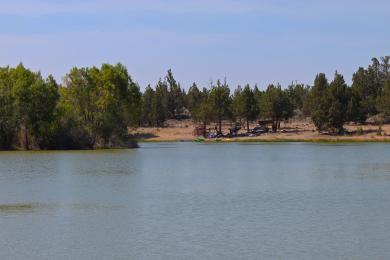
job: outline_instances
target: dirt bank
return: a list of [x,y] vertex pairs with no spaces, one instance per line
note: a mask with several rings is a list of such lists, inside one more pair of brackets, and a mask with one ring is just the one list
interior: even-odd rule
[[[246,136],[231,138],[219,138],[218,141],[293,141],[312,142],[316,141],[345,142],[390,142],[390,124],[381,126],[381,134],[379,134],[379,126],[375,125],[360,125],[348,124],[344,126],[351,134],[334,136],[332,135],[320,134],[315,130],[315,126],[309,121],[290,121],[281,124],[281,129],[276,133],[268,133],[253,137]],[[164,128],[158,128],[146,127],[131,129],[130,133],[136,137],[140,141],[158,142],[171,141],[189,141],[202,140],[202,137],[192,135],[196,124],[189,120],[181,121],[173,121],[168,121],[168,126]],[[225,134],[229,132],[229,127],[231,127],[231,123],[225,122],[223,126],[223,131]],[[246,130],[242,129],[239,134],[245,135]],[[210,128],[214,128],[213,124],[207,127]],[[255,125],[253,123],[251,127],[252,129]]]

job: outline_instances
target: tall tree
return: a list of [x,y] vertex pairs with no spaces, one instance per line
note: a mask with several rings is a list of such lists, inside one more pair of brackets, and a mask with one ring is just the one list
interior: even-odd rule
[[218,80],[216,85],[212,87],[210,94],[210,97],[209,97],[213,115],[215,122],[217,122],[218,126],[218,132],[222,134],[222,121],[225,119],[229,118],[231,114],[230,107],[230,90],[225,80],[224,84],[223,84]]
[[73,107],[75,120],[80,128],[84,130],[90,138],[91,145],[105,146],[123,139],[127,137],[127,127],[132,123],[139,121],[141,96],[139,88],[132,80],[124,66],[119,63],[115,65],[103,64],[100,69],[95,67],[89,68],[73,68],[70,73],[66,76],[65,85],[67,89],[65,98],[69,104]]
[[364,123],[368,115],[374,115],[377,111],[375,105],[376,99],[380,90],[380,85],[379,80],[377,77],[378,72],[376,72],[374,68],[376,65],[366,70],[363,68],[359,68],[357,72],[353,76],[353,82],[351,88],[352,95],[349,106],[349,110],[350,118],[352,121]]
[[262,97],[261,104],[260,109],[261,107],[262,112],[261,112],[264,117],[270,118],[273,122],[273,130],[276,131],[280,126],[280,121],[287,119],[293,115],[293,107],[288,97],[287,93],[282,90],[280,85],[276,86],[270,84]]
[[156,96],[156,102],[155,106],[156,116],[156,125],[160,127],[164,127],[165,122],[168,118],[169,114],[168,109],[168,103],[169,95],[168,88],[166,83],[160,80],[159,81],[158,83],[157,83],[155,92]]
[[348,103],[350,98],[350,94],[348,86],[346,84],[342,75],[336,72],[334,79],[330,84],[329,89],[329,99],[328,120],[327,124],[329,129],[333,132],[337,132],[339,133],[343,131],[343,124],[348,120],[347,113]]
[[377,104],[378,112],[379,110],[382,114],[383,112],[385,116],[389,117],[390,115],[390,80],[388,80],[385,84],[384,88],[380,96],[378,97]]
[[13,92],[13,82],[11,78],[10,72],[11,70],[9,66],[4,68],[0,68],[0,149],[11,149],[14,142],[15,137],[18,125],[17,110],[14,93]]
[[310,95],[313,99],[313,109],[311,115],[313,122],[319,131],[327,130],[336,133],[342,132],[344,123],[348,120],[348,108],[350,100],[350,90],[346,84],[342,75],[336,72],[335,76],[332,82],[328,85],[326,78],[324,74],[319,74],[316,78],[314,86],[311,91]]
[[174,79],[173,74],[171,70],[168,70],[168,71],[167,75],[165,79],[168,86],[169,93],[168,94],[168,102],[167,106],[168,112],[168,117],[171,118],[175,118],[180,114],[183,112],[184,105],[185,101],[184,102],[185,93],[181,88],[179,83]]
[[156,122],[156,98],[155,91],[150,87],[152,86],[148,85],[143,94],[143,103],[142,101],[143,107],[142,111],[143,113],[143,122],[147,124],[149,126],[154,126]]
[[329,86],[328,81],[325,74],[321,73],[316,76],[315,82],[314,80],[314,85],[311,89],[307,98],[305,101],[305,107],[309,112],[312,120],[317,129],[320,131],[327,129],[327,112],[329,108],[329,99],[328,90]]
[[257,119],[257,118],[259,114],[258,105],[256,99],[255,94],[252,90],[249,85],[246,85],[241,93],[244,106],[243,112],[242,115],[246,122],[246,128],[248,132],[250,131],[249,127],[249,123],[252,122]]
[[199,109],[201,101],[202,101],[202,93],[197,86],[196,83],[192,83],[194,84],[190,87],[186,96],[186,101],[187,107],[191,115],[192,116],[196,114],[198,109]]
[[18,118],[25,136],[24,141],[25,148],[30,149],[33,144],[30,137],[33,137],[35,143],[39,144],[42,138],[44,138],[45,130],[53,119],[54,111],[55,108],[59,99],[58,86],[53,77],[49,76],[49,78],[45,81],[39,73],[35,73],[27,69],[20,63],[15,69],[11,71],[14,82],[15,99],[18,111]]
[[296,109],[302,110],[304,101],[309,91],[309,87],[308,87],[303,84],[299,84],[291,83],[293,84],[289,85],[287,90],[286,90],[290,100],[295,110]]
[[242,92],[242,88],[243,87],[239,86],[234,90],[232,97],[231,98],[231,109],[232,119],[235,121],[239,121],[240,125],[242,122],[243,117],[244,119],[244,112],[245,106],[243,97]]
[[382,65],[382,70],[385,78],[387,79],[385,80],[389,80],[390,78],[390,56],[383,56],[385,57],[381,57],[382,64],[381,67]]
[[210,99],[210,92],[206,89],[204,88],[202,92],[200,92],[201,96],[197,107],[192,115],[193,118],[195,122],[197,122],[202,123],[203,129],[203,136],[206,137],[206,130],[207,126],[211,121],[213,117],[212,103]]

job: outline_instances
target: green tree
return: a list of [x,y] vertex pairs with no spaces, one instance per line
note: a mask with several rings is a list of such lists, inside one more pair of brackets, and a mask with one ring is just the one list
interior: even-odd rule
[[218,79],[216,86],[213,86],[210,92],[210,98],[209,96],[212,111],[215,122],[217,122],[218,126],[218,132],[222,134],[222,121],[229,118],[231,114],[230,107],[230,90],[226,82],[223,85]]
[[328,81],[324,73],[319,73],[316,77],[314,84],[309,93],[307,98],[306,98],[304,106],[306,110],[310,113],[312,121],[318,130],[321,131],[327,129],[327,114],[329,107],[329,101],[328,90],[329,86]]
[[319,131],[329,130],[334,133],[340,133],[343,129],[343,125],[348,119],[348,108],[350,100],[350,90],[346,84],[342,75],[336,72],[334,79],[329,86],[325,76],[326,75],[322,74],[317,75],[314,86],[311,91],[310,95],[312,98],[313,106],[311,116],[313,122]]
[[239,118],[241,123],[241,119],[244,119],[246,123],[246,127],[248,132],[250,131],[249,124],[254,121],[258,117],[259,111],[254,91],[250,87],[249,85],[246,85],[243,90],[239,86],[236,90],[233,96],[232,106],[232,110],[235,117]]
[[242,92],[242,88],[243,87],[239,86],[234,90],[232,97],[231,98],[231,109],[232,119],[235,121],[239,121],[240,125],[242,122],[243,117],[244,119],[244,112],[245,106],[243,97]]
[[380,89],[379,81],[376,77],[377,72],[372,68],[366,70],[363,68],[359,68],[357,72],[353,76],[353,82],[351,88],[351,98],[348,110],[349,110],[349,116],[352,121],[363,123],[365,122],[368,115],[376,114],[376,109],[375,104],[378,93]]
[[305,86],[303,85],[305,84],[296,84],[292,83],[294,84],[289,85],[287,90],[286,90],[291,103],[292,103],[293,106],[295,110],[296,109],[302,110],[303,108],[304,101],[309,91],[309,87]]
[[191,115],[192,116],[196,115],[198,110],[199,110],[200,104],[202,100],[202,93],[197,86],[196,83],[192,83],[194,84],[190,87],[186,96],[186,101],[187,107]]
[[382,68],[382,69],[384,76],[386,80],[386,81],[390,79],[390,56],[383,56],[385,57],[381,57],[382,65],[381,64]]
[[20,63],[11,73],[14,81],[14,87],[15,99],[18,111],[18,119],[24,133],[24,144],[26,149],[30,149],[33,144],[31,137],[34,139],[34,143],[39,145],[46,137],[46,129],[53,120],[55,108],[59,99],[58,86],[53,77],[50,76],[46,81],[42,79],[40,73],[35,73],[27,69]]
[[155,91],[148,85],[143,94],[143,103],[142,101],[143,107],[142,111],[143,113],[143,122],[145,123],[149,126],[154,126],[156,122],[156,106],[155,108],[156,102],[156,98]]
[[68,116],[73,121],[76,128],[81,132],[85,133],[89,140],[89,143],[92,147],[95,143],[97,138],[97,134],[95,130],[99,127],[99,123],[97,120],[97,113],[99,112],[97,106],[98,92],[96,84],[93,81],[91,77],[89,68],[78,68],[74,67],[65,77],[65,89],[62,93],[62,108],[69,113]]
[[175,118],[182,113],[183,113],[183,109],[185,104],[184,97],[185,99],[185,93],[181,88],[179,83],[177,83],[173,76],[172,70],[168,70],[168,71],[167,75],[165,79],[168,86],[168,99],[167,103],[168,115],[169,118]]
[[103,64],[100,69],[95,67],[90,68],[72,69],[65,79],[65,84],[67,89],[65,99],[73,107],[75,120],[80,128],[87,133],[90,138],[91,144],[105,147],[121,141],[127,139],[127,127],[133,123],[138,122],[141,111],[141,95],[138,87],[132,80],[124,66],[119,63],[115,65]]
[[155,95],[156,95],[156,99],[154,107],[156,114],[156,125],[160,127],[164,127],[165,122],[168,118],[169,114],[168,108],[169,96],[168,88],[166,83],[160,80],[159,81],[156,86]]
[[282,90],[280,85],[276,86],[270,84],[262,97],[261,103],[260,107],[262,115],[266,118],[270,118],[273,122],[273,130],[276,131],[280,126],[280,121],[285,120],[289,118],[293,115],[293,107],[288,96],[286,92]]
[[342,75],[336,72],[334,79],[330,84],[329,89],[329,98],[328,120],[327,124],[331,131],[339,133],[343,131],[343,125],[348,119],[347,115],[348,103],[350,98],[350,94],[348,86],[346,84]]
[[203,127],[203,134],[205,138],[206,136],[206,130],[207,126],[211,121],[213,117],[212,103],[210,99],[210,92],[206,89],[204,88],[202,92],[200,92],[201,94],[198,107],[195,109],[193,114],[192,115],[193,120],[196,122],[202,123]]
[[13,85],[10,73],[10,67],[0,68],[0,149],[11,149],[16,135],[18,125],[17,110],[15,101],[15,97],[13,91]]
[[386,116],[390,116],[390,80],[388,80],[385,84],[384,88],[381,94],[378,98],[377,103],[377,109]]

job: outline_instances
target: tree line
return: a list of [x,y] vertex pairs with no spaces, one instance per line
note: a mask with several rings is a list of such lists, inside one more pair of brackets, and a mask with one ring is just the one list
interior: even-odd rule
[[62,84],[58,84],[52,76],[45,78],[38,72],[34,72],[20,64],[15,67],[0,67],[0,149],[22,148],[27,149],[74,149],[128,146],[133,144],[128,134],[128,127],[147,126],[164,127],[168,119],[178,119],[189,118],[205,127],[213,122],[222,133],[222,121],[227,120],[242,123],[249,132],[249,124],[259,119],[271,120],[276,128],[280,125],[280,121],[288,119],[298,113],[311,118],[318,130],[341,133],[345,122],[365,123],[368,117],[382,113],[385,117],[390,115],[390,91],[389,56],[378,59],[372,58],[372,64],[365,68],[360,68],[354,73],[351,86],[347,85],[342,75],[336,72],[330,83],[324,73],[318,73],[312,86],[294,83],[285,88],[271,84],[264,90],[260,90],[257,85],[252,87],[248,85],[236,87],[233,92],[225,80],[216,82],[208,88],[201,88],[194,82],[187,92],[175,79],[171,70],[153,87],[148,85],[142,94],[138,84],[132,79],[127,70],[122,64],[104,64],[100,67],[74,68],[65,76]]
[[260,90],[256,84],[253,88],[248,85],[236,87],[232,93],[228,84],[219,80],[209,88],[199,88],[195,82],[186,93],[174,79],[171,70],[163,80],[159,80],[154,89],[149,85],[143,94],[142,125],[163,127],[167,119],[176,119],[186,114],[190,116],[194,121],[203,124],[204,128],[211,123],[216,123],[218,132],[222,132],[222,120],[228,120],[235,122],[244,123],[249,133],[249,123],[261,119],[273,120],[274,128],[279,128],[281,120],[286,120],[298,113],[311,118],[316,127],[320,131],[326,131],[334,133],[342,133],[345,122],[365,123],[368,117],[381,113],[386,117],[390,116],[390,83],[389,64],[390,56],[386,56],[379,59],[373,57],[372,64],[365,68],[360,67],[353,76],[352,85],[348,86],[340,73],[336,72],[330,83],[324,73],[316,74],[313,86],[294,83],[283,89],[279,84],[271,84],[264,90]]
[[121,64],[113,65],[105,64],[98,68],[73,68],[65,77],[63,85],[59,85],[52,76],[45,78],[38,72],[32,72],[21,64],[14,68],[8,67],[0,68],[0,149],[7,149],[21,148],[28,149],[84,149],[104,147],[130,146],[134,144],[128,137],[127,126],[138,123],[141,113],[142,96],[137,84],[133,82],[125,67]]

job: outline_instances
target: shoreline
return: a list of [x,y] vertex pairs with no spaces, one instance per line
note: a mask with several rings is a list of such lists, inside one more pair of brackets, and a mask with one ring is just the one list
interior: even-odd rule
[[234,138],[223,138],[219,139],[195,139],[191,140],[187,139],[160,139],[154,140],[142,139],[136,140],[140,143],[178,143],[182,142],[193,143],[390,143],[390,138],[378,139],[380,138],[374,139],[368,139],[344,138],[340,139],[328,138],[308,139],[298,138],[284,138],[264,139]]
[[[288,122],[283,122],[279,131],[275,133],[266,133],[256,136],[251,137],[246,135],[245,128],[238,133],[242,136],[234,137],[223,137],[210,139],[199,136],[194,136],[193,131],[197,125],[190,120],[176,121],[178,120],[171,120],[166,127],[162,128],[150,127],[142,127],[128,130],[129,132],[137,142],[143,143],[162,142],[193,142],[216,143],[228,143],[232,142],[243,143],[272,143],[290,142],[323,143],[390,143],[390,124],[380,126],[367,124],[363,125],[346,124],[345,129],[351,134],[339,135],[335,135],[321,134],[316,131],[315,127],[309,120],[291,120]],[[223,125],[223,132],[228,133],[231,126],[230,122],[226,121]],[[255,127],[255,124],[251,124],[249,128]]]

